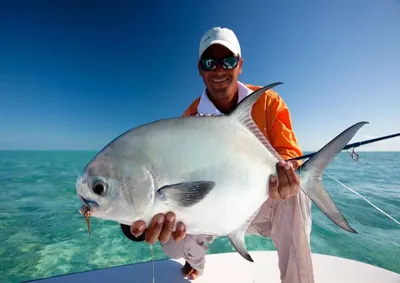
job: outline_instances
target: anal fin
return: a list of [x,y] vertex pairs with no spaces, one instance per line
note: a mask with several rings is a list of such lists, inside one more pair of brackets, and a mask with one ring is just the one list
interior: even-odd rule
[[228,236],[229,239],[232,245],[241,256],[247,260],[251,262],[255,262],[254,261],[248,252],[245,245],[245,230],[241,230],[237,232]]
[[248,228],[251,224],[258,213],[260,211],[261,207],[257,209],[240,229],[234,233],[228,235],[228,237],[232,245],[241,256],[247,260],[251,262],[255,262],[254,261],[248,252],[246,247],[245,244],[245,235]]

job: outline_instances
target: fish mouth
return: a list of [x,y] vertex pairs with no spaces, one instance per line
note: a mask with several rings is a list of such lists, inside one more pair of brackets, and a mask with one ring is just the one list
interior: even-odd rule
[[100,206],[99,205],[96,201],[89,200],[84,197],[81,195],[79,195],[80,198],[83,203],[90,207],[90,209],[96,208]]
[[88,229],[89,236],[91,235],[90,222],[90,218],[93,211],[93,208],[97,208],[99,206],[97,202],[89,200],[80,195],[79,196],[80,198],[83,202],[84,203],[79,211],[84,217],[85,218]]

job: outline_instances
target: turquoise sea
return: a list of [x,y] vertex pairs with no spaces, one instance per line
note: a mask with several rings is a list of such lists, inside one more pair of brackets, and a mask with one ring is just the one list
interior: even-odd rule
[[[77,175],[95,153],[83,151],[0,151],[0,282],[17,282],[69,273],[146,261],[151,260],[150,246],[144,243],[133,243],[123,236],[118,224],[112,222],[92,219],[92,235],[89,236],[84,219],[78,212],[79,204],[74,187]],[[325,176],[324,183],[339,207],[358,234],[351,234],[337,228],[313,205],[313,226],[311,243],[313,252],[339,256],[353,259],[368,263],[400,273],[400,225],[376,210],[358,196]],[[342,152],[330,165],[326,172],[357,191],[396,219],[400,221],[400,152],[359,152],[360,158],[358,162],[353,161],[346,152]],[[271,240],[252,236],[245,239],[249,250],[274,250]],[[211,243],[209,253],[229,252],[234,250],[224,237]],[[155,259],[166,258],[159,245],[155,245]]]

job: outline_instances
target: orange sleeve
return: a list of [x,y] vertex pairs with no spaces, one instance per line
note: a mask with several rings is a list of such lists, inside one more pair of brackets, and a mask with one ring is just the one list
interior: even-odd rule
[[182,116],[188,116],[195,115],[197,112],[197,106],[200,100],[200,98],[197,98],[197,99],[193,101],[185,111],[184,111]]
[[303,155],[302,151],[297,141],[293,128],[292,124],[289,110],[282,98],[281,98],[276,94],[271,96],[267,101],[267,123],[268,133],[269,139],[271,144],[276,150],[285,160]]

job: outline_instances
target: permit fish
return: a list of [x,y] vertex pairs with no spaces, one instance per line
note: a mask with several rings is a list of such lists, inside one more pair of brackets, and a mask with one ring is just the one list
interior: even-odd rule
[[[230,114],[219,116],[194,116],[163,119],[145,124],[126,131],[106,145],[84,168],[76,183],[76,192],[83,205],[81,211],[85,216],[89,226],[89,216],[129,225],[138,220],[143,220],[148,225],[155,214],[173,211],[176,215],[176,222],[184,222],[187,234],[203,234],[228,237],[235,250],[246,260],[253,261],[246,248],[244,239],[246,230],[263,204],[268,198],[270,175],[277,174],[276,163],[282,158],[271,145],[254,122],[251,115],[252,106],[264,92],[282,83],[278,82],[266,86],[252,93],[242,100]],[[322,173],[331,160],[336,156],[366,122],[358,122],[342,132],[302,165],[300,175],[300,188],[331,221],[344,230],[356,233],[337,207],[322,183]]]

